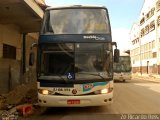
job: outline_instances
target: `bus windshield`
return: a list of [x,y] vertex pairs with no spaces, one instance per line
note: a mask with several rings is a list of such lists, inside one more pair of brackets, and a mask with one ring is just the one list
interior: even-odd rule
[[52,80],[62,79],[60,80],[65,79],[67,80],[67,75],[68,73],[73,74],[76,80],[91,80],[102,79],[111,78],[112,76],[112,65],[110,64],[112,61],[112,54],[111,50],[112,47],[110,43],[91,43],[93,44],[87,43],[55,43],[57,44],[43,45],[41,48],[41,60],[40,64],[41,68],[40,74],[41,78],[42,78],[49,75]]
[[131,72],[131,62],[130,64],[131,60],[130,62],[130,56],[120,56],[119,59],[119,63],[114,63],[113,68],[114,72],[118,72],[116,73],[121,72]]
[[105,9],[86,9],[88,8],[82,9],[79,8],[75,9],[71,8],[69,9],[56,9],[50,10],[45,13],[44,20],[42,28],[41,34],[105,34],[110,33],[109,19],[107,13]]

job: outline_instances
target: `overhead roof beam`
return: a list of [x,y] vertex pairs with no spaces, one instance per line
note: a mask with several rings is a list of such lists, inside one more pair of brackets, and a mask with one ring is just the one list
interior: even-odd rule
[[43,17],[44,12],[43,11],[37,4],[34,0],[23,0],[25,4],[26,3],[28,6],[29,7],[42,19]]

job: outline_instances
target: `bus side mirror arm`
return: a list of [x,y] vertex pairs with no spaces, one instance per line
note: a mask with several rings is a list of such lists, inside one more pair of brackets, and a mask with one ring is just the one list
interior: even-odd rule
[[38,46],[38,44],[37,43],[33,43],[30,48],[31,51],[29,57],[29,65],[32,66],[34,65],[35,57],[35,55],[33,51],[33,48]]
[[117,50],[117,43],[116,42],[112,42],[112,46],[115,46]]
[[37,43],[33,43],[30,48],[32,51],[33,48],[38,46],[38,44]]

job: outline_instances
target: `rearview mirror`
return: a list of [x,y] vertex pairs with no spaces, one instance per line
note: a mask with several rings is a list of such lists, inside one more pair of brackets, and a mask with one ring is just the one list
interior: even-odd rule
[[33,52],[31,52],[29,56],[29,65],[32,66],[34,65],[35,56]]
[[119,57],[120,53],[119,49],[115,49],[114,52],[114,62],[117,63],[119,62]]

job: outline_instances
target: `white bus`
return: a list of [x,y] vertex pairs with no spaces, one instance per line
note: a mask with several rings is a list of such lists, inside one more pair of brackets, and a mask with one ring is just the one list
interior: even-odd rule
[[[46,9],[43,20],[41,31],[39,38],[38,44],[37,69],[37,76],[38,98],[38,102],[40,106],[57,107],[61,107],[92,106],[99,106],[108,104],[112,103],[113,93],[113,60],[118,63],[119,57],[119,51],[115,42],[112,42],[110,23],[107,9],[105,7],[89,6],[81,6],[77,6],[50,8]],[[30,65],[33,65],[33,52],[30,55]],[[115,45],[117,49],[114,49],[114,60],[113,57],[113,45]]]
[[114,80],[119,80],[125,82],[127,80],[131,80],[131,59],[129,54],[124,52],[120,53],[119,59],[119,63],[114,63],[113,67],[114,73],[114,78],[113,76]]

